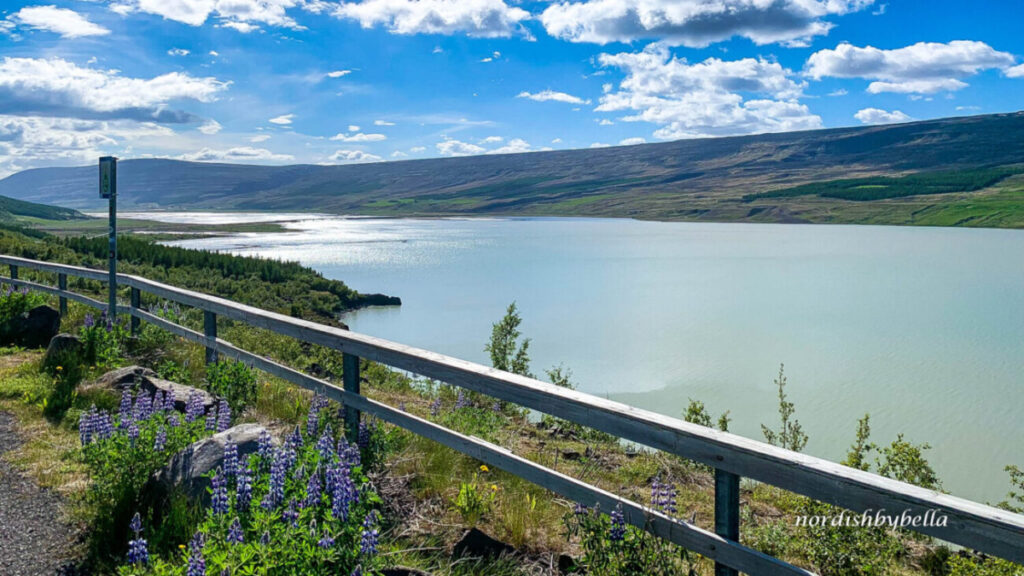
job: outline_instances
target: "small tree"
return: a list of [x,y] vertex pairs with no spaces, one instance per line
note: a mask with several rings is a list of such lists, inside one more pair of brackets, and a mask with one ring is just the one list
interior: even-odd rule
[[522,322],[515,301],[508,306],[505,316],[492,326],[492,333],[489,343],[485,346],[485,350],[490,353],[492,366],[497,369],[525,376],[533,377],[529,369],[530,360],[528,351],[530,339],[525,337],[520,343],[521,334],[518,328]]
[[1024,470],[1012,465],[1004,469],[1010,474],[1011,490],[1008,495],[1008,500],[999,504],[1000,507],[1013,512],[1020,513],[1024,513]]
[[[712,418],[709,412],[707,411],[703,402],[698,400],[690,399],[689,404],[684,414],[684,419],[688,422],[711,428],[712,426]],[[728,411],[721,415],[717,421],[717,427],[722,431],[728,431],[728,425],[731,420]]]
[[848,452],[846,457],[841,463],[844,465],[866,471],[870,468],[870,464],[866,458],[868,453],[877,449],[877,445],[869,441],[870,437],[870,431],[869,414],[865,414],[863,418],[858,421],[856,436],[856,440]]
[[879,473],[884,476],[930,489],[939,489],[940,483],[937,474],[925,458],[923,452],[931,448],[929,444],[915,445],[905,440],[903,434],[899,434],[896,440],[886,447],[881,448],[879,457],[876,461]]
[[781,426],[778,431],[774,431],[762,424],[763,433],[768,443],[798,452],[802,451],[808,440],[808,436],[803,432],[800,423],[794,418],[795,408],[794,404],[788,401],[785,391],[787,381],[784,372],[784,365],[780,364],[779,374],[774,383],[778,387],[779,407],[779,412],[781,420]]

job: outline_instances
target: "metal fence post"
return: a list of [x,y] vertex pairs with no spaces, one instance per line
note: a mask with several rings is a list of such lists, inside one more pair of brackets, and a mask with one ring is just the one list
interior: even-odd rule
[[[130,293],[130,304],[132,312],[139,309],[141,297],[139,289],[131,286]],[[130,317],[131,336],[137,336],[140,328],[140,319],[133,314]]]
[[[360,394],[360,374],[359,357],[355,355],[343,353],[343,387],[345,391],[355,394]],[[360,411],[353,407],[346,404],[344,414],[346,437],[350,442],[354,443],[358,442],[360,415]]]
[[[204,311],[204,333],[207,339],[216,340],[217,334],[216,314],[209,311]],[[213,348],[208,345],[206,348],[205,358],[207,364],[212,364],[218,362],[218,354],[215,348]]]
[[[62,295],[59,298],[59,309],[61,317],[67,316],[67,298]],[[67,291],[67,275],[63,273],[58,273],[58,288],[62,291]]]
[[16,280],[18,279],[18,266],[12,264],[12,265],[9,266],[10,270],[10,278]]
[[[739,476],[715,468],[715,507],[714,526],[716,534],[726,539],[739,542],[739,507],[740,501]],[[738,576],[738,571],[716,562],[715,567],[715,576]]]

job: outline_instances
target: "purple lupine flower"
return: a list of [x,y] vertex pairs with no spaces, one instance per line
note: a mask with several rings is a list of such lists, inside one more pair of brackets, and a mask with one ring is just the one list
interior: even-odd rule
[[457,397],[455,407],[456,410],[468,407],[470,406],[470,402],[465,398],[464,391],[460,389],[457,394]]
[[282,514],[281,520],[293,526],[297,526],[297,523],[299,516],[295,500],[294,499],[289,502],[287,509]]
[[362,576],[362,571],[361,566],[357,566],[353,571],[350,576]]
[[284,496],[284,487],[287,471],[287,449],[282,447],[276,451],[272,462],[268,493],[265,496],[261,504],[263,508],[268,510],[276,508],[282,503]]
[[305,507],[313,507],[320,503],[321,497],[321,486],[319,469],[316,469],[309,477],[307,484],[307,494],[305,503]]
[[146,419],[151,415],[152,409],[152,402],[151,398],[141,391],[137,395],[132,414],[132,418],[137,421],[141,421]]
[[191,423],[197,420],[202,416],[205,409],[202,396],[198,391],[193,391],[189,396],[187,401],[185,419],[186,423]]
[[234,477],[238,471],[238,451],[236,443],[230,440],[225,443],[223,461],[224,471],[225,477]]
[[378,532],[375,527],[376,519],[376,515],[375,511],[371,511],[365,518],[363,524],[363,528],[361,538],[361,546],[360,550],[362,554],[370,556],[374,555],[377,551],[378,539]]
[[320,548],[327,549],[333,547],[335,543],[335,539],[325,532],[322,538],[317,543]]
[[104,410],[96,414],[91,426],[95,439],[109,439],[113,434],[114,428],[112,418],[110,414]]
[[588,514],[588,507],[578,502],[574,505],[574,514],[577,516],[582,516]]
[[163,411],[170,412],[174,411],[175,403],[176,402],[174,389],[169,389],[166,393],[164,397],[164,404]]
[[252,496],[252,476],[249,468],[247,459],[243,459],[238,467],[238,473],[236,477],[236,509],[244,511],[248,509]]
[[625,525],[625,520],[621,503],[619,503],[611,514],[611,525],[608,536],[608,540],[612,542],[622,541],[624,538],[626,530]]
[[348,520],[349,513],[351,506],[358,502],[358,492],[353,481],[344,469],[339,469],[335,475],[332,493],[332,515],[337,519],[344,521]]
[[154,393],[152,404],[152,409],[154,413],[161,412],[165,410],[165,400],[164,391],[159,390]]
[[430,413],[432,417],[438,417],[440,413],[442,406],[442,402],[439,396],[432,402]]
[[236,517],[230,527],[226,537],[226,542],[234,544],[242,544],[244,541],[243,531],[238,517]]
[[399,410],[403,412],[407,412],[406,405],[405,401],[401,401],[398,406]]
[[[307,423],[306,430],[307,436],[311,438],[316,437],[318,430],[320,410],[324,407],[326,407],[326,398],[325,398],[319,394],[315,394],[310,406],[307,418]],[[324,401],[320,401],[322,397]]]
[[133,441],[137,439],[139,435],[140,431],[138,426],[135,421],[130,421],[127,432],[129,438]]
[[292,449],[296,450],[302,446],[303,442],[301,432],[299,426],[296,426],[292,434],[288,438],[286,442],[287,446]]
[[189,546],[190,550],[187,569],[186,576],[206,576],[206,564],[203,555],[203,548],[205,545],[205,541],[201,533],[196,533]]
[[133,399],[131,390],[127,388],[123,389],[119,410],[119,417],[118,428],[121,429],[127,428],[132,418],[132,409]]
[[360,449],[366,449],[369,445],[371,434],[371,425],[375,430],[375,424],[368,425],[368,424],[362,421],[359,424],[358,430],[357,443]]
[[166,429],[161,426],[158,430],[154,443],[154,448],[153,448],[155,452],[162,452],[165,448],[166,443],[167,439]]
[[146,540],[141,538],[142,525],[139,513],[135,513],[129,525],[130,530],[135,534],[135,538],[129,542],[129,547],[128,562],[131,564],[144,564],[148,562],[149,558],[147,544]]
[[260,458],[262,463],[268,464],[270,458],[273,454],[273,446],[271,436],[266,430],[262,430],[258,439],[257,453]]
[[168,415],[166,419],[167,422],[170,427],[178,427],[182,424],[181,416],[176,412],[171,411]]
[[260,539],[260,544],[263,546],[267,546],[270,544],[270,540],[271,540],[269,531],[264,531]]
[[92,405],[89,410],[81,413],[79,420],[79,427],[80,441],[82,446],[86,446],[91,443],[94,431],[96,409],[95,405]]
[[360,466],[361,460],[360,452],[358,446],[351,445],[346,438],[343,436],[339,438],[337,453],[339,457],[346,465],[350,469]]
[[333,446],[333,432],[329,423],[325,427],[316,445],[316,448],[322,461],[330,461],[335,454]]
[[227,481],[226,477],[222,472],[218,467],[212,479],[212,490],[211,509],[215,515],[226,514],[229,508],[227,488]]
[[231,410],[229,405],[226,401],[222,400],[219,405],[218,409],[217,428],[217,432],[222,432],[230,428],[231,422]]
[[95,324],[95,320],[93,314],[87,313],[84,318],[84,327],[88,329],[88,328],[92,328]]
[[217,412],[215,406],[211,406],[206,412],[205,423],[205,430],[211,432],[216,431],[217,425]]

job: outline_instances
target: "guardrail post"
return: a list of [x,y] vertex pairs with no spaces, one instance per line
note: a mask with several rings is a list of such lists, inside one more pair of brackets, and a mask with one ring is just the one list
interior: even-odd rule
[[[740,501],[739,476],[719,469],[715,469],[715,503],[714,530],[717,535],[732,541],[739,542],[739,507]],[[738,571],[734,569],[716,562],[715,567],[715,576],[738,576]]]
[[[204,334],[207,339],[216,340],[217,336],[216,314],[212,312],[204,310]],[[208,346],[207,345],[205,355],[207,365],[218,362],[218,354],[215,348]]]
[[[348,353],[343,353],[343,386],[345,391],[355,394],[360,394],[360,374],[359,357]],[[358,442],[360,415],[360,411],[353,407],[345,405],[344,416],[346,437],[350,442],[354,443]]]
[[10,278],[16,280],[18,279],[18,266],[12,264],[12,265],[9,266],[10,270]]
[[[140,308],[140,303],[141,297],[139,289],[131,286],[130,293],[130,304],[132,312]],[[133,314],[130,317],[130,330],[132,336],[137,336],[140,328],[140,319]]]
[[[67,298],[62,295],[59,298],[59,309],[61,317],[67,316]],[[63,273],[58,273],[58,288],[63,291],[67,291],[67,275]]]

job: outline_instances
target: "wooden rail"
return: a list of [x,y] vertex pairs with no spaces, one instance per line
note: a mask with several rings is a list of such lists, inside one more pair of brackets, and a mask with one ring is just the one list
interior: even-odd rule
[[[346,434],[353,436],[362,411],[504,470],[584,505],[598,504],[607,511],[621,504],[627,522],[716,561],[716,575],[808,575],[813,573],[739,544],[739,479],[746,477],[860,513],[925,516],[928,512],[948,519],[945,525],[904,527],[1018,563],[1024,563],[1024,516],[763,443],[492,368],[338,328],[326,326],[121,273],[116,281],[131,288],[130,306],[118,306],[118,312],[146,321],[206,347],[208,362],[222,354],[341,402],[346,410]],[[640,444],[709,465],[715,469],[715,532],[709,532],[689,523],[669,517],[515,455],[503,448],[459,433],[361,396],[359,389],[359,363],[362,358],[461,387],[584,425]],[[216,337],[217,315],[343,352],[343,388],[234,346]],[[66,277],[58,288],[16,279],[18,267],[105,281],[105,272],[0,255],[0,264],[10,265],[13,278],[0,281],[25,286],[105,310],[106,304],[66,290]],[[204,333],[192,330],[140,309],[138,293],[144,292],[204,311]]]

